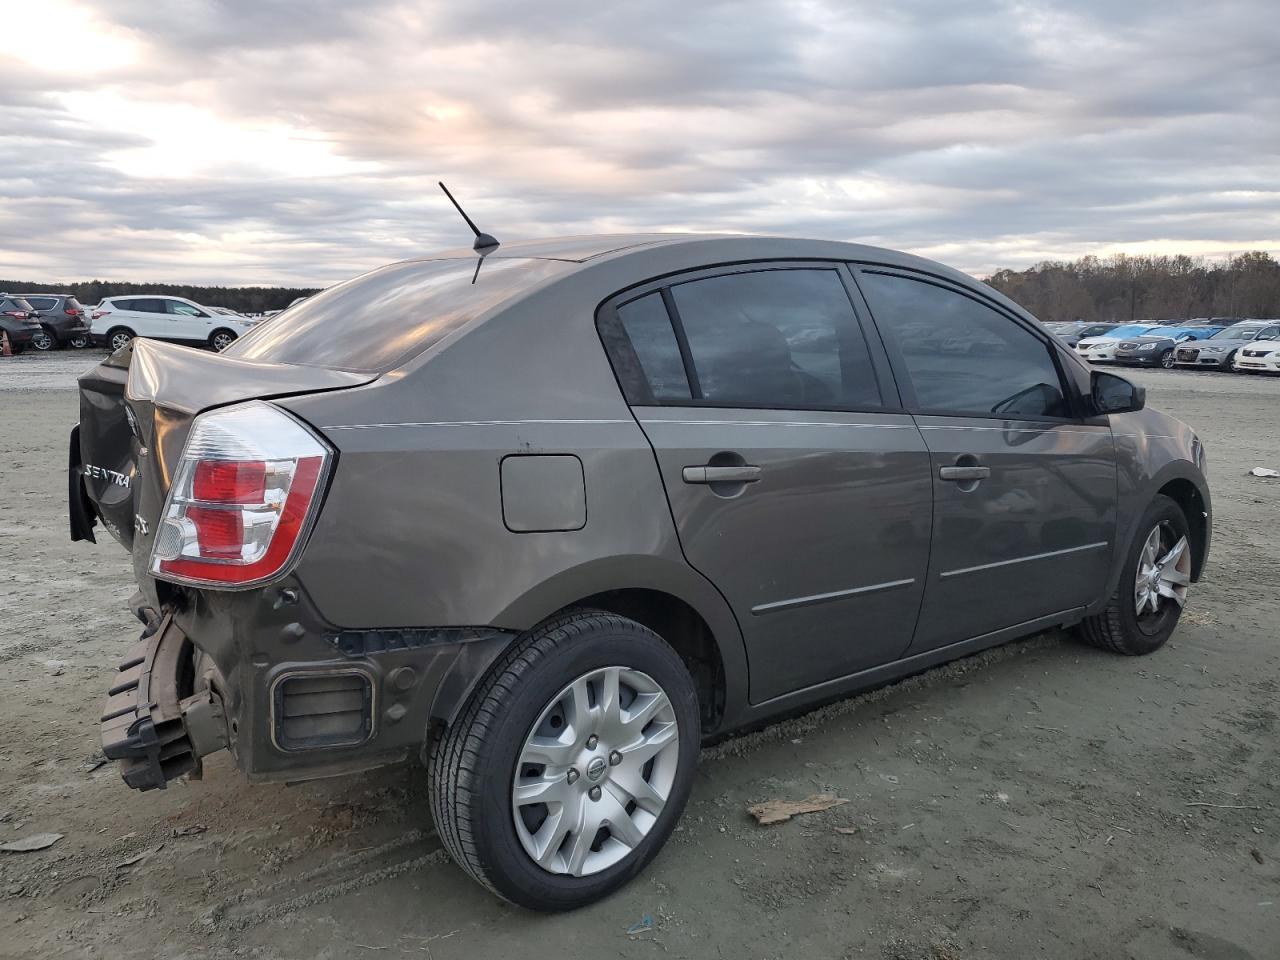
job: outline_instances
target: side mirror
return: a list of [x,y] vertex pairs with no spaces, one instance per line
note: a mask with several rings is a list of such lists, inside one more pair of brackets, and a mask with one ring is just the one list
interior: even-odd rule
[[1145,406],[1146,393],[1145,388],[1115,374],[1094,370],[1091,374],[1091,397],[1094,410],[1096,414],[1107,414],[1141,411]]

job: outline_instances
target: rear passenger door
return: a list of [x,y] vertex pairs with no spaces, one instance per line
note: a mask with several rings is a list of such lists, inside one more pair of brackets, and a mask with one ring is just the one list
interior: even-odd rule
[[918,612],[929,551],[931,495],[928,452],[914,423],[900,408],[882,349],[867,337],[851,300],[849,273],[841,264],[759,264],[686,275],[628,293],[601,309],[600,328],[633,412],[653,446],[685,555],[724,594],[736,614],[748,647],[751,702],[757,703],[892,661],[907,649]]
[[865,267],[856,276],[889,352],[906,405],[914,413],[931,455],[934,496],[932,550],[922,612],[911,649],[912,654],[1008,629],[1037,629],[1035,621],[1079,609],[1104,594],[1116,529],[1117,480],[1111,428],[1105,418],[1084,419],[1073,381],[1066,379],[1052,338],[971,290],[925,275]]

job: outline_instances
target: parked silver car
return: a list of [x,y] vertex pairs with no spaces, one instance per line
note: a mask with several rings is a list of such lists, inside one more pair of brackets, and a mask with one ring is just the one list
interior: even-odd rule
[[1179,345],[1174,354],[1175,366],[1231,370],[1240,349],[1255,341],[1268,341],[1280,339],[1280,322],[1267,320],[1247,320],[1232,325],[1216,333],[1205,340]]
[[82,418],[72,437],[71,535],[91,540],[98,521],[133,552],[144,632],[113,681],[103,720],[103,747],[135,788],[162,787],[225,747],[250,780],[301,780],[422,756],[430,767],[433,816],[447,850],[469,874],[505,899],[545,911],[580,906],[619,888],[659,852],[685,806],[702,742],[1049,627],[1074,627],[1086,641],[1122,654],[1149,654],[1168,640],[1210,550],[1211,508],[1203,448],[1190,426],[1145,407],[1142,388],[1088,366],[1019,307],[965,274],[916,257],[866,246],[809,240],[652,235],[576,238],[456,251],[385,267],[315,295],[217,353],[136,340],[81,379]]

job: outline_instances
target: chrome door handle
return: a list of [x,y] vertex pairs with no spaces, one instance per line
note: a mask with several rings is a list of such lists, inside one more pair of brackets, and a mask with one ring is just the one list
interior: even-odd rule
[[693,484],[726,483],[750,483],[759,481],[761,477],[761,467],[752,465],[737,465],[733,466],[685,466],[682,471],[683,482]]
[[944,466],[939,468],[939,476],[941,480],[956,482],[971,482],[989,478],[991,471],[989,467],[983,466]]

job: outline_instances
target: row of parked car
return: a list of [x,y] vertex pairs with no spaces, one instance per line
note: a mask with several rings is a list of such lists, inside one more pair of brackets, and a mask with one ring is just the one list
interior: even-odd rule
[[1280,319],[1201,318],[1189,321],[1174,320],[1154,321],[1133,324],[1049,323],[1047,327],[1076,350],[1079,355],[1090,362],[1172,368],[1203,368],[1244,372],[1280,373]]
[[0,328],[7,336],[12,352],[21,353],[29,347],[42,351],[93,344],[118,349],[136,337],[146,337],[223,350],[259,321],[223,307],[209,307],[181,297],[164,295],[106,297],[94,308],[85,308],[74,296],[61,294],[0,294]]

